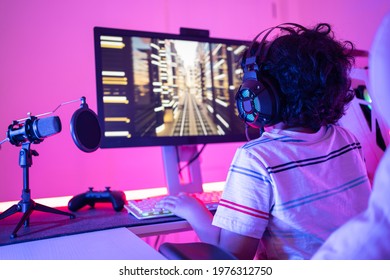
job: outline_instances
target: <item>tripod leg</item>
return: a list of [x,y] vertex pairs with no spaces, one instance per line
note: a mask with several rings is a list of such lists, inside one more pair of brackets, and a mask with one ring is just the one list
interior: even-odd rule
[[72,219],[76,217],[75,216],[74,214],[63,211],[53,208],[37,203],[35,203],[34,210],[56,214],[64,215],[68,216]]
[[33,211],[33,206],[31,205],[24,213],[21,219],[10,236],[11,240],[12,239],[16,237],[17,237],[17,232],[24,223],[27,227],[28,225],[30,216]]
[[20,211],[20,208],[18,204],[16,204],[12,206],[2,213],[0,215],[0,220],[5,218],[16,213]]

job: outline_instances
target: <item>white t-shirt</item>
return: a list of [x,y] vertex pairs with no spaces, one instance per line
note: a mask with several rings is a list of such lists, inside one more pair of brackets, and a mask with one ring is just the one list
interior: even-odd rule
[[309,259],[330,235],[335,230],[352,217],[366,209],[370,191],[370,185],[360,144],[352,134],[339,126],[329,125],[312,134],[293,131],[275,129],[269,132],[264,132],[260,138],[249,142],[238,149],[231,165],[222,197],[213,221],[215,226],[243,235],[261,239],[257,257],[271,259]]

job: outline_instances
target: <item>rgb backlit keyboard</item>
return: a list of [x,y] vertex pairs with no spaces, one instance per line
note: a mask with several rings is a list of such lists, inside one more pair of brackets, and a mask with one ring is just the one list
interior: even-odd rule
[[[162,195],[164,196],[159,196],[142,199],[136,200],[128,200],[124,207],[128,210],[127,211],[133,215],[138,219],[146,219],[162,217],[173,216],[174,214],[168,210],[160,209],[155,208],[156,203],[167,195]],[[213,191],[209,192],[196,193],[190,194],[201,200],[209,210],[216,210],[221,196],[222,191]]]

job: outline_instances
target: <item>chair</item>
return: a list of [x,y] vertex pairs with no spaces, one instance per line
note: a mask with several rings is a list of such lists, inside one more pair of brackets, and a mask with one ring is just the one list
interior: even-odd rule
[[162,244],[159,248],[159,252],[163,255],[170,260],[238,260],[235,256],[219,247],[211,244],[202,242],[182,243],[173,243],[167,242]]

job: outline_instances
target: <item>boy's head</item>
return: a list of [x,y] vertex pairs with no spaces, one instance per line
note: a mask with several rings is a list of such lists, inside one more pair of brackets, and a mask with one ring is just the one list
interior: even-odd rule
[[352,42],[342,42],[335,40],[330,25],[326,24],[319,24],[311,29],[296,25],[286,24],[276,30],[281,32],[278,37],[270,40],[266,38],[266,50],[256,52],[263,41],[259,44],[254,44],[249,51],[256,54],[256,60],[258,68],[257,74],[259,82],[263,78],[271,82],[277,93],[280,103],[277,120],[284,123],[288,127],[304,127],[317,130],[323,125],[334,124],[345,114],[345,106],[354,98],[354,93],[350,89],[350,82],[349,73],[354,63],[354,59],[352,55],[353,46]]

